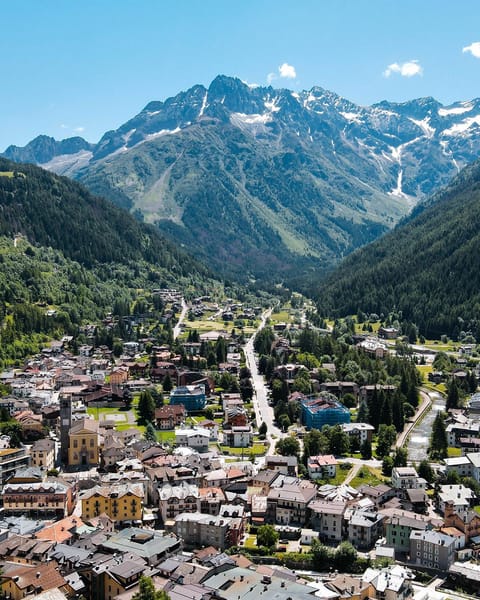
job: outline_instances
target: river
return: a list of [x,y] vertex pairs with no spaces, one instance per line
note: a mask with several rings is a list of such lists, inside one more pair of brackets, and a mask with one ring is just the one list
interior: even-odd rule
[[438,412],[445,411],[446,400],[442,395],[436,392],[428,392],[432,403],[431,407],[420,423],[414,427],[410,434],[408,442],[408,457],[409,461],[417,463],[428,457],[428,450],[433,423]]

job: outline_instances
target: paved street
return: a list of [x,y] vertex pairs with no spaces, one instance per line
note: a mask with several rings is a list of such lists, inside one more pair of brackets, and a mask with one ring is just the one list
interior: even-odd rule
[[[254,345],[255,333],[249,340],[244,347],[244,351],[246,359],[246,363],[251,373],[252,384],[254,389],[253,402],[255,412],[257,427],[264,421],[267,426],[267,440],[269,444],[267,453],[272,454],[274,450],[275,444],[278,439],[287,435],[280,430],[274,423],[274,418],[273,409],[268,403],[268,391],[263,376],[258,373],[258,369],[254,351]],[[272,310],[268,310],[262,315],[262,319],[257,332],[265,326],[266,319],[270,316]]]
[[183,322],[185,319],[188,309],[188,307],[184,299],[182,297],[182,311],[176,324],[173,330],[173,335],[174,339],[178,338],[182,330],[181,326]]

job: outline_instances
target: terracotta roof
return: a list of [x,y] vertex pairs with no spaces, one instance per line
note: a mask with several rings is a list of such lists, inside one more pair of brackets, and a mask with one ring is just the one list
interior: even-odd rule
[[21,590],[25,590],[31,587],[38,591],[44,591],[49,589],[62,587],[66,585],[66,581],[57,570],[58,565],[55,561],[45,564],[30,565],[20,564],[6,563],[2,577],[5,579],[11,579],[16,578],[14,582],[17,587]]
[[72,536],[71,530],[77,527],[80,527],[84,525],[83,521],[79,517],[73,516],[69,516],[43,529],[35,534],[36,538],[50,540],[57,542],[64,542],[70,539]]

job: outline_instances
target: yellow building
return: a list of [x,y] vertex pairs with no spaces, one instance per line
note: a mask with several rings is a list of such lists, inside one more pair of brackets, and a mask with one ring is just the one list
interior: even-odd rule
[[133,521],[142,521],[142,505],[144,494],[143,485],[127,484],[126,485],[106,486],[97,486],[91,489],[83,491],[78,498],[81,500],[82,512],[82,519],[87,520],[105,513],[113,520],[118,522]]
[[99,426],[98,422],[92,419],[84,418],[73,424],[69,432],[68,461],[68,466],[80,466],[91,467],[99,465]]

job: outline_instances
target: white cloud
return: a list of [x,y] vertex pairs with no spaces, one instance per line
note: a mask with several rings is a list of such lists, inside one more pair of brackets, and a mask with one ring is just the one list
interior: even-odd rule
[[267,82],[269,85],[275,80],[280,78],[291,79],[296,79],[297,76],[295,67],[287,63],[282,63],[278,68],[278,73],[272,72],[269,73],[266,78]]
[[66,126],[68,125],[62,124],[61,123],[60,128],[64,129],[68,129],[70,127]]
[[464,47],[462,50],[463,53],[469,52],[476,58],[480,58],[480,42],[474,42],[468,46]]
[[277,77],[278,76],[274,73],[272,72],[268,74],[266,79],[268,84],[270,85]]
[[413,60],[402,63],[393,63],[389,65],[383,73],[384,77],[390,77],[393,73],[397,73],[404,77],[411,77],[423,74],[423,69],[420,64],[418,60]]
[[74,132],[81,133],[85,131],[85,127],[81,126],[78,126],[73,129]]
[[295,79],[297,77],[295,67],[286,63],[281,64],[278,69],[281,78]]

